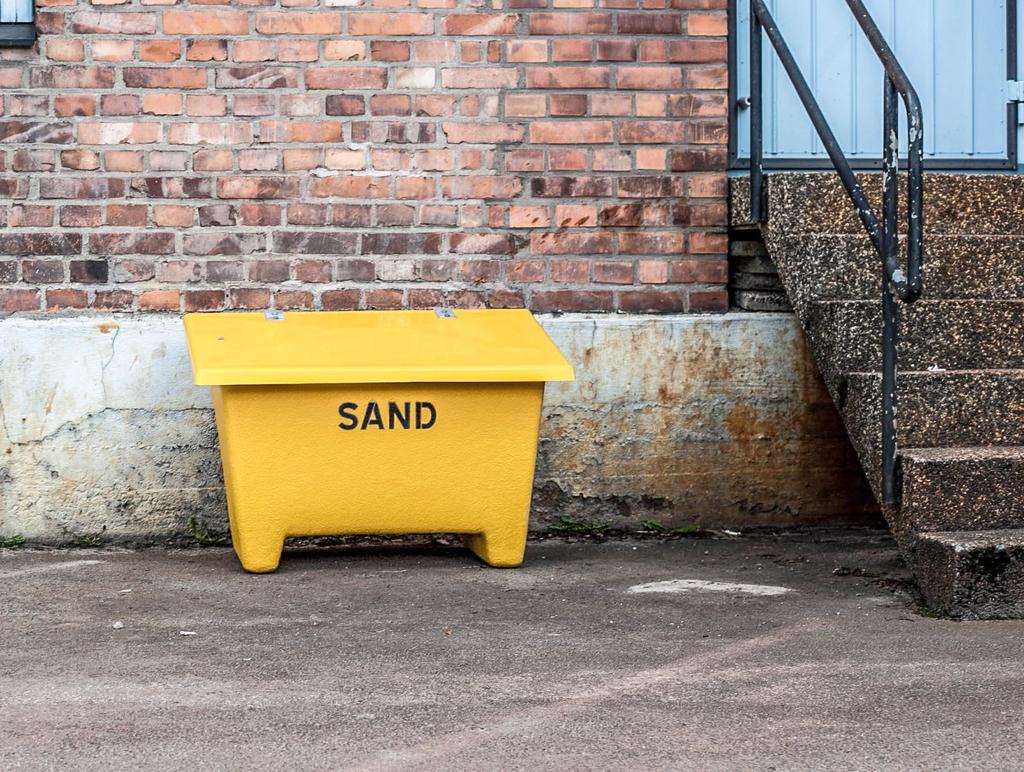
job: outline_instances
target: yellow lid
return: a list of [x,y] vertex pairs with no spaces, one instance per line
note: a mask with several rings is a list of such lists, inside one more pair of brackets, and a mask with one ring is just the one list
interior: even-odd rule
[[197,385],[425,382],[509,382],[574,380],[573,369],[528,310],[438,310],[408,311],[276,312],[188,314],[184,320]]

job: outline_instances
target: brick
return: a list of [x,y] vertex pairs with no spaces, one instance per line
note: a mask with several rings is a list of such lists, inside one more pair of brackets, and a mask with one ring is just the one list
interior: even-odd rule
[[725,89],[728,85],[728,71],[726,66],[718,67],[688,68],[686,72],[685,84],[686,88],[695,89]]
[[511,198],[519,194],[522,188],[522,182],[516,177],[499,175],[491,176],[477,176],[448,176],[442,177],[442,194],[448,198]]
[[186,59],[189,61],[226,61],[227,57],[227,45],[226,41],[218,39],[203,39],[189,40],[186,52]]
[[450,143],[497,144],[514,143],[522,141],[525,132],[523,126],[512,124],[490,123],[465,123],[445,122],[442,126],[445,135]]
[[612,29],[612,14],[602,12],[598,13],[569,12],[565,13],[530,13],[528,22],[530,35],[588,35],[610,33]]
[[694,292],[690,292],[687,297],[687,311],[691,313],[726,313],[729,307],[728,300],[728,293],[725,289]]
[[249,34],[249,14],[239,11],[190,11],[172,10],[163,12],[163,32],[169,35],[207,35],[230,36]]
[[311,68],[305,71],[304,77],[307,88],[314,89],[384,89],[387,83],[387,71],[382,68],[362,68]]
[[358,289],[340,289],[326,291],[321,294],[321,307],[325,310],[331,311],[336,310],[352,310],[359,307],[360,293]]
[[90,116],[95,114],[96,110],[96,100],[94,96],[90,95],[72,95],[70,96],[56,96],[54,102],[54,109],[56,117]]
[[544,281],[545,277],[545,264],[543,260],[512,260],[508,265],[506,277],[508,281],[514,283],[539,283]]
[[64,265],[61,260],[24,260],[21,265],[24,282],[44,284],[64,282],[65,278]]
[[158,63],[167,63],[175,61],[179,59],[181,55],[181,40],[155,40],[141,43],[139,47],[139,57],[142,61]]
[[125,85],[131,88],[192,89],[206,88],[208,78],[206,69],[179,67],[155,68],[143,68],[129,67],[124,69],[123,74]]
[[173,145],[202,145],[247,144],[253,141],[252,128],[249,123],[239,122],[235,123],[175,123],[170,125],[167,142]]
[[72,62],[83,61],[84,57],[84,45],[81,40],[69,39],[52,38],[45,41],[45,47],[46,57],[52,61]]
[[261,34],[282,35],[325,35],[340,34],[342,26],[342,16],[340,12],[329,12],[315,13],[291,11],[283,12],[265,12],[257,13],[255,19],[256,31]]
[[141,102],[139,97],[135,95],[125,94],[105,94],[100,97],[100,111],[103,116],[137,116],[141,109]]
[[359,13],[353,12],[348,15],[349,34],[359,36],[393,36],[397,37],[427,35],[432,34],[434,27],[434,16],[430,13]]
[[446,68],[441,71],[443,88],[460,89],[490,89],[513,88],[518,84],[518,71],[514,68],[489,67],[485,68],[470,67],[472,68]]
[[212,260],[206,262],[207,282],[211,283],[234,282],[243,280],[245,272],[245,265],[242,261],[220,260]]
[[102,224],[102,209],[98,206],[82,206],[68,205],[61,207],[59,221],[61,226],[66,228],[97,227]]
[[277,283],[288,280],[289,274],[289,268],[287,260],[274,259],[269,260],[260,260],[254,261],[249,264],[249,277],[251,281],[262,283]]
[[542,255],[552,255],[575,254],[581,255],[606,254],[614,252],[614,241],[611,233],[603,232],[564,232],[560,233],[535,233],[530,235],[530,247],[533,254]]
[[105,145],[118,144],[146,144],[155,143],[161,141],[162,127],[159,123],[121,123],[107,122],[97,123],[85,122],[78,125],[78,139],[83,144]]
[[225,293],[221,290],[187,290],[184,294],[184,308],[186,312],[196,312],[219,311],[223,309],[226,300]]
[[595,261],[592,266],[593,281],[597,283],[628,284],[633,284],[634,268],[633,262],[623,261]]
[[0,288],[0,313],[4,314],[22,312],[38,311],[40,307],[40,300],[39,291],[35,289],[22,289]]
[[728,45],[726,41],[717,41],[684,39],[670,41],[668,59],[673,62],[694,63],[707,63],[726,62],[728,58]]
[[618,30],[620,34],[631,35],[642,35],[646,34],[659,35],[679,35],[682,31],[682,15],[677,13],[662,13],[651,11],[645,11],[640,13],[622,13],[618,15]]
[[590,268],[590,260],[554,259],[550,265],[551,281],[560,283],[583,284],[589,282]]
[[169,93],[157,93],[143,95],[142,108],[142,112],[153,115],[179,115],[183,112],[184,101],[181,94]]
[[728,265],[726,260],[714,260],[685,259],[672,261],[669,266],[671,282],[683,284],[702,283],[725,283],[728,279]]
[[276,45],[272,40],[257,39],[259,40],[240,40],[235,42],[232,48],[232,59],[236,62],[265,62],[274,60]]
[[[54,217],[54,208],[47,206],[18,205],[11,208],[10,227],[28,227],[43,228],[52,226]],[[2,266],[14,263],[1,263],[0,268],[0,274],[2,274]],[[7,283],[7,279],[0,279],[0,283]]]
[[[12,170],[18,172],[48,172],[53,171],[56,165],[56,156],[53,150],[33,150],[26,148],[21,148],[14,152],[12,163]],[[0,186],[8,197],[24,197],[26,193],[28,178],[0,178]]]
[[161,255],[172,254],[175,249],[175,242],[173,233],[156,233],[146,232],[138,233],[127,232],[123,233],[104,233],[90,235],[88,247],[91,253],[97,255],[154,254]]
[[441,25],[442,33],[449,35],[469,35],[487,37],[514,34],[518,18],[516,14],[495,14],[473,13],[471,14],[452,14],[444,17]]
[[[585,116],[587,112],[588,98],[586,94],[556,94],[550,95],[550,114],[552,117],[559,116],[576,117]],[[575,128],[578,124],[573,124]]]
[[549,89],[607,88],[610,83],[610,70],[606,67],[528,67],[526,71],[526,80],[528,88]]
[[312,180],[310,192],[315,197],[335,197],[360,199],[365,198],[382,198],[388,195],[389,189],[389,184],[387,179],[376,177],[348,176],[337,176]]
[[105,220],[107,225],[130,227],[144,227],[147,222],[147,207],[144,205],[125,205],[111,204],[106,207]]
[[535,122],[530,125],[530,142],[540,144],[562,143],[567,144],[583,144],[608,143],[612,141],[612,124],[608,121],[575,121],[571,122]]
[[450,237],[451,250],[457,254],[513,255],[517,250],[516,238],[509,234],[497,233],[453,233]]
[[679,121],[638,121],[636,122],[625,122],[620,125],[620,142],[627,144],[653,143],[668,144],[676,144],[684,142],[686,125]]
[[269,307],[270,303],[270,294],[269,290],[262,288],[246,287],[248,288],[234,288],[229,290],[228,297],[228,307],[234,309],[261,309]]
[[704,171],[725,170],[727,163],[727,152],[725,148],[715,148],[711,149],[699,149],[677,150],[671,151],[669,156],[670,170],[675,171]]
[[539,313],[560,312],[605,312],[613,310],[614,306],[613,294],[608,291],[578,290],[546,290],[532,293],[531,306],[534,311]]
[[619,306],[620,310],[631,313],[677,313],[686,310],[686,299],[683,293],[677,290],[641,290],[621,293],[619,297]]
[[294,280],[306,283],[329,283],[332,279],[332,266],[330,261],[326,260],[297,260],[292,263],[291,267],[292,277]]
[[103,284],[109,281],[109,265],[106,260],[96,259],[72,260],[69,265],[70,281],[80,283],[94,283]]
[[[357,61],[366,57],[366,43],[362,41],[343,39],[338,40],[328,40],[324,46],[324,53],[326,60]],[[404,46],[407,53],[409,44],[399,44],[392,41],[375,41],[371,46],[384,45],[386,50],[395,45]],[[378,60],[393,61],[390,59],[373,55],[373,59]]]
[[92,42],[92,52],[94,60],[103,61],[128,61],[131,59],[134,47],[133,41],[129,40],[104,40]]
[[273,239],[273,251],[284,254],[345,255],[359,254],[359,236],[355,233],[340,231],[295,231],[275,233]]
[[727,16],[723,15],[697,14],[692,13],[687,15],[687,34],[697,36],[726,36],[728,32]]
[[193,225],[195,218],[195,211],[191,206],[173,205],[158,205],[153,207],[153,224],[160,227],[189,227]]
[[395,289],[373,289],[365,291],[364,296],[365,305],[366,309],[383,310],[396,309],[401,308],[403,299],[401,290]]
[[507,43],[507,61],[519,63],[531,63],[546,62],[548,57],[548,43],[544,40],[535,40],[525,39],[523,40],[512,40]]
[[109,311],[124,311],[131,310],[134,300],[134,296],[132,292],[125,290],[97,290],[94,295],[93,301],[91,307],[96,310]]
[[138,300],[139,309],[142,311],[172,311],[176,312],[180,310],[180,294],[178,290],[174,289],[164,289],[160,290],[152,290],[141,293]]
[[48,255],[72,255],[81,252],[82,237],[77,234],[22,233],[14,234],[0,232],[0,254],[23,256]]
[[291,177],[222,177],[217,180],[217,195],[222,198],[237,199],[260,199],[293,198],[298,195],[298,179]]
[[384,255],[407,254],[439,254],[441,246],[441,233],[405,233],[389,231],[377,232],[364,234],[362,238],[361,254],[379,254]]
[[[71,31],[76,34],[91,34],[114,35],[122,34],[137,35],[150,35],[156,33],[156,15],[151,13],[92,11],[83,11],[74,14],[71,19]],[[170,32],[166,27],[165,19],[165,32]]]
[[311,292],[303,290],[287,289],[289,290],[279,290],[274,293],[274,304],[275,308],[287,310],[308,310],[313,308],[313,296]]
[[641,66],[637,67],[620,67],[617,74],[617,86],[622,89],[635,89],[666,90],[682,88],[683,84],[682,68],[678,67],[664,67]]
[[326,100],[326,115],[343,115],[347,116],[356,115],[362,115],[365,111],[365,104],[364,97],[355,95],[329,95]]
[[602,61],[613,61],[620,62],[635,61],[637,53],[637,42],[627,39],[597,40],[597,60]]
[[47,311],[56,311],[72,309],[82,309],[87,307],[88,303],[88,299],[87,292],[81,289],[61,288],[48,289],[45,294],[45,302]]
[[101,90],[113,88],[114,82],[114,71],[108,67],[94,66],[55,66],[53,67],[35,67],[29,70],[29,81],[32,88],[59,89],[97,89]]

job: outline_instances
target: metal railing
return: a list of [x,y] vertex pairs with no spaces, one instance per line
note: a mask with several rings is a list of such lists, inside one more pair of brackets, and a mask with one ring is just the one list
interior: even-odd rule
[[[896,299],[909,304],[918,299],[922,291],[923,191],[923,124],[921,106],[914,88],[861,0],[845,0],[884,68],[883,102],[882,218],[877,217],[764,0],[750,0],[751,132],[750,177],[752,220],[764,222],[763,146],[762,33],[768,37],[790,79],[882,262],[882,304],[883,322],[882,345],[882,490],[884,503],[896,503],[899,494],[896,473],[897,340],[898,336]],[[898,104],[897,94],[902,97],[907,115],[908,139],[907,221],[906,226],[907,263],[906,272],[900,265],[898,232],[899,182]]]

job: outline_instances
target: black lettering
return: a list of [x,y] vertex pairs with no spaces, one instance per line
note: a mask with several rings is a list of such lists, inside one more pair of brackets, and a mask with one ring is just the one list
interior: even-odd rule
[[341,417],[346,420],[339,424],[339,427],[344,430],[351,430],[356,428],[359,423],[358,417],[352,412],[358,407],[357,403],[346,402],[341,404],[338,411]]
[[389,414],[388,429],[394,429],[396,419],[403,429],[410,429],[410,420],[411,402],[404,402],[404,411],[400,409],[398,404],[394,402],[389,402]]
[[371,401],[367,405],[361,428],[362,430],[366,430],[370,425],[374,425],[383,430],[384,427],[379,408],[375,401]]
[[[416,402],[416,429],[429,429],[434,425],[436,418],[436,411],[432,403],[426,402]],[[429,420],[423,423],[422,414],[424,410],[429,411],[430,415]]]

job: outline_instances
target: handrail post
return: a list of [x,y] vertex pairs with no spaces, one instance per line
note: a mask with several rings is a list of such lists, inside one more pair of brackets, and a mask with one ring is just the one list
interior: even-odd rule
[[898,93],[891,77],[885,73],[883,89],[883,153],[882,176],[883,212],[882,223],[882,314],[883,318],[882,347],[882,495],[884,504],[894,504],[897,499],[896,461],[896,427],[895,423],[897,392],[897,311],[889,276],[883,267],[896,261],[899,245],[897,236],[899,189],[898,164]]
[[762,26],[756,9],[754,0],[750,0],[750,39],[749,43],[750,69],[750,140],[751,144],[750,155],[750,211],[752,223],[760,223],[764,221],[763,202],[763,138],[762,59]]

